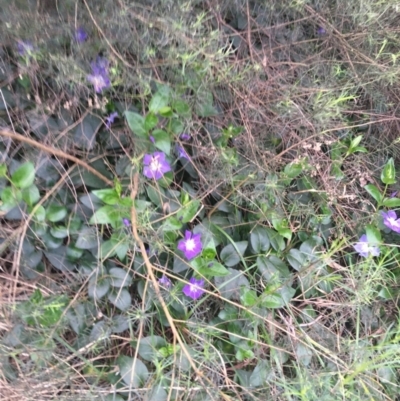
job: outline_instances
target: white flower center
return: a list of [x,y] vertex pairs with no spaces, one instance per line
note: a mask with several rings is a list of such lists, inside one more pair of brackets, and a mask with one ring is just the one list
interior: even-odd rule
[[196,285],[190,285],[190,292],[194,293],[198,291],[199,289],[200,288]]
[[160,170],[161,166],[161,163],[158,161],[159,160],[154,158],[151,162],[150,165],[150,170],[152,171],[156,171]]
[[392,225],[396,225],[397,224],[397,220],[393,218],[388,218],[389,223]]
[[194,240],[192,239],[190,239],[186,241],[185,246],[187,251],[192,251],[194,250],[196,245]]

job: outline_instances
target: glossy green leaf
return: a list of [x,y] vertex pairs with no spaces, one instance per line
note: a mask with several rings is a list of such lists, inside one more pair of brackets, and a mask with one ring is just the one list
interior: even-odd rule
[[144,123],[144,127],[147,132],[151,131],[154,127],[156,127],[158,123],[158,119],[157,116],[152,113],[148,113],[145,118]]
[[246,250],[248,245],[248,241],[241,241],[239,242],[235,242],[235,247],[233,244],[229,244],[222,249],[220,255],[221,260],[226,266],[231,267],[237,265],[241,260]]
[[383,168],[381,175],[381,180],[384,184],[389,185],[396,183],[396,173],[393,158],[390,158]]
[[162,357],[162,354],[157,350],[168,345],[167,341],[162,337],[154,335],[151,336],[142,338],[139,342],[138,347],[138,352],[141,358],[147,361],[151,362],[158,359]]
[[125,311],[131,307],[132,301],[130,293],[125,289],[114,289],[108,296],[109,301],[116,307],[122,311]]
[[108,292],[110,288],[110,282],[109,278],[105,276],[101,277],[99,277],[95,275],[93,275],[89,281],[88,288],[88,295],[92,298],[98,300],[104,297]]
[[36,204],[39,201],[40,197],[39,189],[34,185],[28,186],[30,187],[25,188],[21,191],[22,195],[22,198],[28,206],[32,206]]
[[48,221],[53,222],[58,222],[62,220],[67,216],[68,212],[67,208],[63,206],[54,205],[50,205],[46,210],[46,217]]
[[245,287],[243,287],[240,297],[241,304],[245,307],[249,307],[254,306],[257,302],[258,301],[257,292],[254,290],[249,289]]
[[158,113],[167,107],[169,103],[169,99],[170,95],[168,90],[162,89],[156,92],[153,96],[149,103],[149,111],[153,113]]
[[155,141],[154,143],[155,147],[163,152],[167,155],[169,155],[171,150],[171,140],[169,135],[166,131],[159,129],[155,129],[151,134],[153,137]]
[[395,208],[400,207],[400,199],[398,198],[386,198],[382,201],[382,205],[390,209],[391,208]]
[[74,145],[83,149],[89,150],[93,149],[96,143],[96,137],[99,130],[103,123],[101,118],[93,114],[87,114],[83,119],[78,125],[75,130],[73,137],[74,141]]
[[148,131],[146,129],[145,120],[142,116],[137,113],[129,111],[125,111],[125,115],[129,126],[132,132],[137,136],[143,138],[147,138],[147,133]]
[[149,374],[148,370],[145,364],[141,360],[126,356],[120,356],[117,360],[117,365],[119,369],[122,380],[129,388],[140,388],[144,386],[148,378]]
[[33,163],[29,162],[22,164],[13,174],[12,173],[11,180],[12,184],[18,188],[22,189],[30,187],[33,183],[35,178],[35,167]]
[[250,288],[249,282],[242,271],[236,270],[228,267],[229,275],[221,277],[214,277],[215,284],[218,289],[223,297],[228,299],[232,299],[239,300],[241,293],[241,287]]
[[118,288],[122,287],[126,287],[132,284],[132,278],[130,274],[125,270],[121,268],[116,267],[109,269],[109,276],[111,281],[111,285]]
[[182,100],[177,100],[172,103],[172,105],[173,109],[180,115],[183,117],[191,117],[191,110],[190,105],[186,102]]
[[212,261],[207,263],[199,268],[197,270],[200,275],[204,275],[206,277],[223,277],[229,275],[229,273],[228,269],[221,264],[215,261]]
[[364,188],[379,204],[382,201],[383,197],[380,191],[376,186],[372,184],[367,184],[369,185],[365,185]]
[[92,224],[113,224],[119,219],[120,215],[120,211],[115,207],[111,205],[106,205],[97,210],[94,214],[90,219],[89,223]]
[[258,226],[253,229],[253,230],[250,235],[250,242],[253,249],[256,253],[264,253],[268,251],[270,247],[270,242],[268,234],[268,232],[264,227]]
[[111,189],[107,189],[95,190],[92,191],[93,194],[100,199],[105,203],[109,205],[113,205],[117,204],[120,200],[120,198],[116,190],[117,189],[112,188]]
[[192,220],[197,214],[201,205],[201,204],[200,200],[196,199],[194,199],[181,207],[177,214],[177,219],[183,223],[187,223],[192,221]]

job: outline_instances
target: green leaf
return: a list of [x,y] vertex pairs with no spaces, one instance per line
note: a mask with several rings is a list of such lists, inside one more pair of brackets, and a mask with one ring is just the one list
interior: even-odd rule
[[183,131],[185,127],[183,123],[180,119],[174,118],[172,118],[169,123],[168,127],[171,132],[176,135],[180,135]]
[[285,304],[281,296],[277,294],[263,294],[261,297],[261,305],[266,308],[273,309],[281,308],[281,307],[285,306]]
[[88,295],[92,298],[98,300],[105,296],[108,292],[110,288],[110,281],[107,276],[100,277],[93,275],[89,281],[88,288]]
[[94,148],[96,141],[96,136],[102,124],[102,120],[97,116],[92,114],[87,114],[84,118],[78,125],[75,130],[73,138],[74,140],[74,145],[83,149],[90,150]]
[[306,262],[306,258],[304,254],[297,249],[292,248],[289,252],[287,256],[287,259],[290,264],[296,271],[300,271]]
[[381,180],[384,184],[388,185],[396,183],[396,174],[395,169],[394,162],[393,158],[390,158],[384,167],[382,172],[381,175]]
[[148,113],[145,118],[144,125],[145,130],[148,132],[154,128],[158,124],[158,120],[157,116],[152,113]]
[[125,311],[130,308],[132,301],[130,293],[125,289],[118,289],[120,290],[115,290],[108,295],[108,298],[111,303],[116,307],[122,311]]
[[120,199],[120,197],[117,192],[113,187],[112,189],[108,189],[94,190],[92,192],[94,195],[100,199],[105,203],[109,205],[114,205],[118,203]]
[[170,153],[171,147],[171,140],[169,135],[166,131],[159,129],[157,129],[153,131],[151,135],[154,137],[155,141],[154,143],[155,147],[162,151],[167,155],[171,154]]
[[2,201],[1,210],[8,211],[10,210],[17,205],[19,201],[18,201],[17,197],[18,193],[21,195],[20,191],[18,189],[11,187],[7,187],[3,189],[1,193],[1,197]]
[[161,89],[156,92],[153,96],[149,103],[149,111],[153,113],[158,113],[166,107],[168,106],[169,100],[169,91],[167,90]]
[[55,227],[51,227],[50,232],[53,237],[56,238],[62,239],[68,237],[69,233],[69,231],[67,227],[63,226],[57,226]]
[[120,356],[117,361],[117,362],[122,380],[129,388],[139,388],[143,387],[146,382],[148,378],[149,374],[148,370],[146,366],[141,360],[126,356]]
[[22,190],[22,198],[28,206],[32,206],[38,202],[40,198],[40,196],[39,189],[35,186],[37,185],[32,185]]
[[206,277],[223,277],[229,275],[229,272],[227,268],[226,268],[221,264],[215,261],[213,261],[208,263],[204,266],[202,266],[197,269],[196,269],[200,275],[204,275]]
[[151,362],[158,359],[162,358],[162,354],[158,350],[168,345],[167,341],[162,337],[154,335],[142,338],[138,345],[138,352],[141,358],[147,361]]
[[258,226],[251,232],[250,237],[250,242],[253,249],[256,253],[264,253],[268,251],[270,247],[270,242],[268,234],[268,232],[264,227]]
[[398,198],[385,198],[382,203],[382,205],[389,208],[393,208],[400,207],[400,199]]
[[366,232],[368,243],[375,245],[380,244],[382,241],[380,230],[378,229],[374,226],[370,224],[369,223],[366,227]]
[[91,224],[113,224],[119,219],[120,215],[120,211],[116,208],[115,207],[110,205],[106,205],[97,210],[91,218],[89,222]]
[[348,155],[354,153],[356,148],[357,148],[361,141],[363,137],[363,135],[359,135],[351,141],[349,148],[347,153]]
[[284,169],[284,172],[286,176],[290,179],[294,179],[296,177],[301,174],[304,169],[304,163],[291,163],[287,165],[286,165]]
[[143,138],[147,138],[147,132],[145,124],[145,120],[142,116],[137,113],[129,111],[125,111],[125,115],[129,126],[133,133],[137,136]]
[[84,226],[80,231],[78,237],[76,241],[75,246],[80,249],[91,249],[96,248],[99,244],[99,239],[97,231],[92,227]]
[[173,112],[171,108],[172,107],[166,106],[168,107],[164,107],[159,110],[159,113],[162,117],[169,118],[173,117]]
[[176,231],[181,229],[183,225],[175,216],[171,216],[164,220],[161,228],[163,232],[172,231]]
[[218,289],[223,297],[228,299],[232,299],[239,300],[241,293],[241,287],[245,287],[249,288],[250,287],[248,279],[245,276],[243,272],[230,268],[228,267],[229,275],[222,277],[214,277],[215,284]]
[[265,386],[267,382],[269,377],[274,377],[274,375],[271,369],[270,364],[268,360],[261,360],[263,359],[259,360],[250,377],[249,382],[250,386],[253,387],[260,387]]
[[35,168],[33,163],[29,162],[22,164],[13,174],[12,173],[11,180],[12,184],[21,189],[30,187],[33,183],[35,178]]
[[270,242],[275,251],[279,252],[284,250],[286,245],[284,239],[279,233],[274,230],[270,228],[265,228],[266,232],[267,231]]
[[109,273],[112,287],[118,287],[116,288],[126,287],[132,284],[132,278],[130,274],[125,270],[121,268],[116,267],[109,269]]
[[253,306],[257,303],[258,299],[256,291],[254,290],[249,289],[245,287],[243,287],[241,291],[240,300],[243,306],[245,307],[249,307]]
[[193,199],[193,200],[184,205],[178,212],[177,215],[178,220],[182,222],[183,223],[191,222],[198,212],[199,208],[200,208],[201,204],[200,200],[196,199]]
[[63,206],[54,205],[50,205],[46,210],[46,217],[48,221],[53,222],[57,222],[62,220],[67,216],[68,212],[67,208]]
[[187,118],[191,117],[191,110],[190,105],[186,102],[182,100],[177,100],[171,104],[173,108],[180,116],[187,117]]
[[241,241],[239,242],[235,242],[235,247],[233,244],[229,244],[222,249],[220,255],[221,260],[226,266],[230,267],[234,266],[240,262],[246,250],[248,245],[248,241]]
[[376,186],[372,184],[367,184],[369,185],[365,185],[364,188],[378,203],[381,203],[383,198],[382,194]]
[[44,252],[44,253],[46,257],[53,266],[57,269],[64,272],[67,271],[73,271],[75,268],[75,264],[68,260],[67,254],[67,250],[65,246],[60,246],[55,249],[50,250],[52,251]]

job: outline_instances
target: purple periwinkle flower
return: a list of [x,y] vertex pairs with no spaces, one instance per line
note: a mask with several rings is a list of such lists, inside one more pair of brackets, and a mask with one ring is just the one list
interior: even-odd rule
[[164,274],[158,281],[160,285],[164,286],[162,287],[170,288],[172,284],[171,280],[166,276]]
[[149,139],[154,145],[155,141],[155,138],[151,135],[150,134]]
[[22,56],[28,56],[34,51],[34,47],[31,41],[25,41],[19,40],[17,43],[17,49],[18,53]]
[[195,300],[199,298],[203,295],[204,291],[203,286],[204,288],[204,280],[202,279],[197,280],[196,278],[192,277],[189,281],[189,283],[184,286],[182,290],[185,295]]
[[187,259],[190,260],[197,256],[202,252],[203,246],[201,240],[201,234],[194,234],[190,231],[186,230],[185,233],[185,238],[179,241],[177,246],[178,250],[182,251]]
[[395,191],[390,194],[390,198],[393,198],[397,196],[398,192],[399,191]]
[[169,163],[166,159],[166,155],[162,152],[155,152],[152,154],[145,154],[143,161],[144,166],[143,170],[143,174],[148,178],[158,180],[163,177],[165,173],[171,171],[171,167]]
[[380,252],[380,250],[378,246],[368,243],[367,235],[365,234],[360,237],[359,242],[357,242],[354,246],[354,248],[359,255],[363,257],[368,257],[369,255],[374,256],[379,256]]
[[104,89],[110,87],[110,80],[108,74],[108,64],[109,66],[108,60],[103,57],[98,56],[95,62],[91,62],[92,74],[88,75],[87,78],[93,85],[96,92],[99,93]]
[[323,35],[327,33],[326,32],[325,28],[321,27],[320,26],[317,30],[317,34],[319,35]]
[[383,223],[385,226],[398,233],[400,233],[400,219],[398,219],[395,211],[391,210],[390,210],[386,213],[382,211],[381,210],[381,215],[383,218]]
[[127,218],[123,218],[122,220],[123,224],[127,227],[129,227],[131,224],[130,220]]
[[175,149],[176,153],[177,154],[179,158],[183,158],[189,160],[189,157],[187,153],[183,147],[177,144]]
[[78,27],[75,32],[75,38],[78,43],[82,43],[86,41],[88,37],[88,35],[86,31],[83,27]]
[[187,133],[183,133],[180,135],[180,139],[183,140],[187,141],[191,139],[191,135]]
[[109,130],[110,128],[112,123],[114,123],[115,118],[118,117],[118,112],[114,112],[109,115],[109,116],[105,118],[106,122],[106,126]]

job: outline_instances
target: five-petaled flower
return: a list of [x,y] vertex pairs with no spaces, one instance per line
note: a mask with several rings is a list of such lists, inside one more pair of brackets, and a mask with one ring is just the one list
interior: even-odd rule
[[106,122],[106,126],[109,130],[110,128],[112,123],[114,123],[115,118],[118,117],[118,112],[114,112],[109,115],[109,116],[105,118]]
[[179,241],[177,248],[184,253],[184,256],[189,260],[190,260],[199,255],[202,251],[203,246],[201,240],[201,234],[194,234],[186,229],[185,234],[185,238]]
[[78,27],[75,32],[75,38],[78,43],[82,43],[86,41],[88,37],[88,35],[84,28],[82,27]]
[[197,280],[196,278],[192,277],[189,281],[189,283],[184,286],[182,290],[185,295],[195,300],[201,297],[205,291],[204,292],[203,286],[204,288],[204,279],[201,279]]
[[381,215],[383,218],[383,223],[385,226],[398,233],[400,233],[400,219],[398,219],[395,211],[391,210],[390,209],[387,213],[383,212],[382,210]]
[[171,167],[169,163],[166,159],[166,155],[162,152],[155,152],[152,154],[145,154],[143,161],[144,166],[143,170],[143,174],[148,178],[158,180],[163,177],[165,173],[171,171]]
[[167,276],[163,275],[158,281],[160,285],[164,286],[162,287],[170,288],[172,284],[170,279]]
[[368,240],[366,233],[360,237],[359,242],[357,242],[354,246],[354,248],[359,255],[363,257],[368,257],[369,255],[374,256],[379,256],[380,252],[380,250],[378,246],[369,243]]
[[17,49],[18,53],[22,56],[30,56],[33,51],[34,51],[34,47],[32,43],[33,42],[19,40],[17,43]]
[[91,62],[92,74],[88,75],[87,78],[93,85],[96,92],[99,93],[104,89],[110,87],[110,80],[108,74],[108,60],[103,57],[98,56],[96,60],[97,61]]

